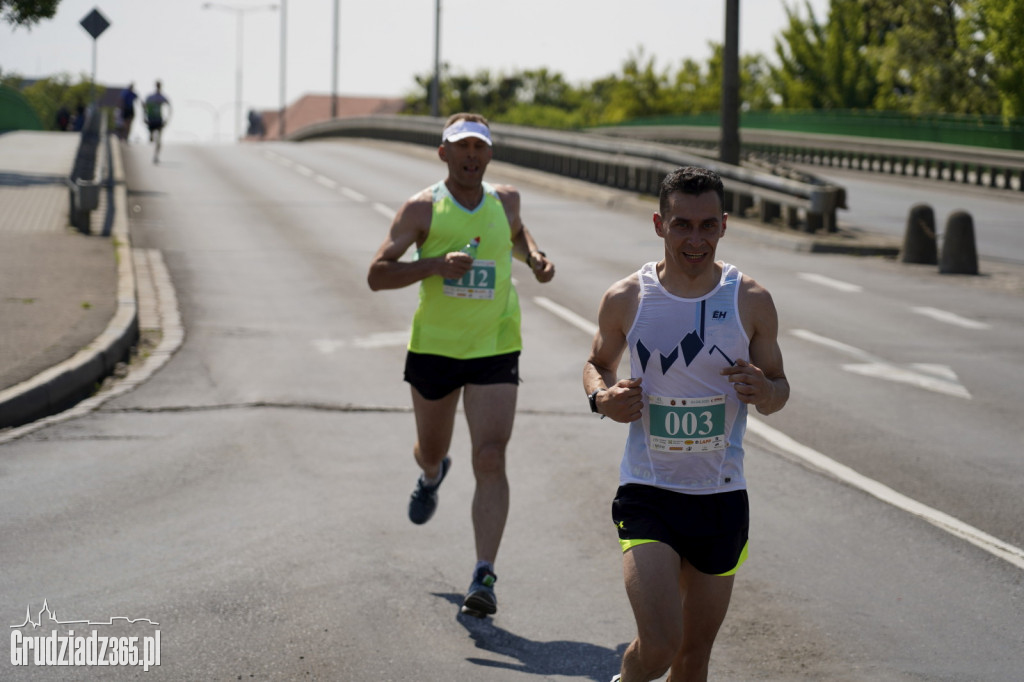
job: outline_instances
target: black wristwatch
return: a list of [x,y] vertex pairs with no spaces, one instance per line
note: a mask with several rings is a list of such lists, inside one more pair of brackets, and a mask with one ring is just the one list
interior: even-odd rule
[[596,401],[596,397],[599,392],[606,390],[605,388],[598,388],[589,394],[588,396],[591,412],[598,413],[597,405]]

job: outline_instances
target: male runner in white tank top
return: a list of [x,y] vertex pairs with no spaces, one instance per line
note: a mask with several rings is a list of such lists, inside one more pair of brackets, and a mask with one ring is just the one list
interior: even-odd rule
[[[770,293],[728,262],[716,261],[716,248],[726,229],[722,182],[716,172],[689,166],[670,173],[661,184],[659,212],[653,215],[655,232],[664,242],[664,256],[610,287],[601,301],[597,332],[582,378],[593,411],[630,425],[613,512],[623,552],[624,580],[637,624],[637,636],[625,652],[617,681],[638,682],[658,679],[671,668],[671,680],[706,680],[712,646],[728,609],[735,573],[746,558],[749,517],[743,465],[743,440],[748,404],[767,416],[785,406],[790,391],[778,342],[778,316]],[[630,353],[631,378],[618,379],[616,369],[627,347]]]

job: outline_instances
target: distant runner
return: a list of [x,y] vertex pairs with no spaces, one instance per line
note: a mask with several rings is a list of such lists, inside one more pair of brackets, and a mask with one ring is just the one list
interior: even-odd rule
[[146,122],[150,135],[150,141],[155,143],[153,162],[158,164],[161,147],[162,131],[169,121],[171,114],[171,105],[169,100],[162,92],[162,83],[158,80],[155,84],[155,91],[145,98],[144,107]]

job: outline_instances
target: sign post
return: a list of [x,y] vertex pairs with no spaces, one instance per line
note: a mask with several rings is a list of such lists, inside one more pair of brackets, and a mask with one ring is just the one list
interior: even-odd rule
[[95,107],[97,103],[96,78],[97,62],[97,39],[111,24],[98,9],[99,8],[95,8],[81,20],[80,24],[93,39],[92,62],[92,72],[91,81],[93,106]]

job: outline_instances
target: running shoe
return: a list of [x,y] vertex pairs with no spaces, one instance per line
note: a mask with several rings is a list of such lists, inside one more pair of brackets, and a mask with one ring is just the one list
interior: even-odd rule
[[418,478],[416,487],[411,496],[408,509],[409,520],[418,525],[423,524],[430,520],[436,510],[438,502],[437,490],[443,481],[450,467],[450,459],[447,457],[442,460],[440,480],[436,484],[428,485],[424,483],[422,475]]
[[493,586],[497,579],[496,575],[486,568],[480,567],[475,573],[461,610],[463,614],[469,615],[481,618],[496,612],[497,604]]

